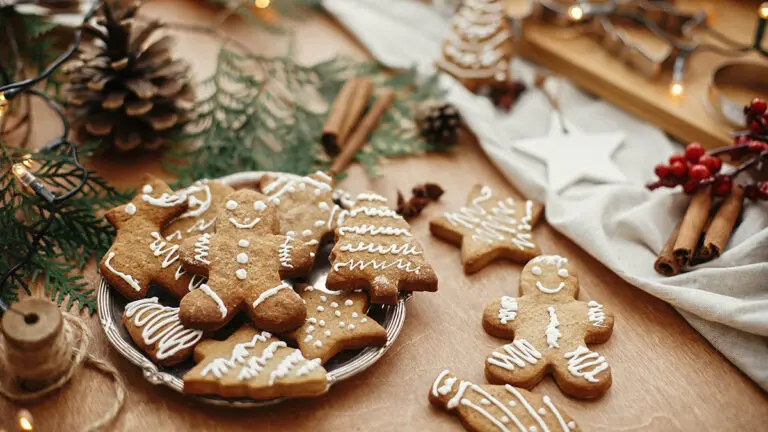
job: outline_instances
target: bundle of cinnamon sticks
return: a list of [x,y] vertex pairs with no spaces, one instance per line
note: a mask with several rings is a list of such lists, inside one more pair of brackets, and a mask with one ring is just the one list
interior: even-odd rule
[[672,276],[677,274],[687,267],[710,261],[718,257],[723,251],[732,233],[742,209],[744,198],[744,189],[735,184],[729,195],[724,198],[718,206],[714,206],[711,192],[709,187],[702,189],[695,193],[683,218],[679,225],[675,228],[656,261],[654,267],[657,272],[665,276]]
[[374,92],[374,84],[370,77],[359,77],[348,80],[337,95],[332,105],[328,116],[323,128],[322,143],[328,154],[335,156],[330,172],[337,173],[342,172],[352,160],[357,152],[366,144],[368,136],[376,129],[381,118],[393,103],[395,95],[393,90],[385,89],[380,92],[368,111],[363,115]]

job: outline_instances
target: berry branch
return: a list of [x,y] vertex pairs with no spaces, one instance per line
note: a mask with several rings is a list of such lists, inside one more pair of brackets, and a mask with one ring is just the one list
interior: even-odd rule
[[[709,185],[714,196],[722,197],[729,194],[737,177],[748,170],[762,170],[764,162],[768,159],[768,107],[765,100],[756,97],[744,108],[745,122],[749,127],[748,131],[739,133],[734,136],[734,144],[706,152],[700,144],[696,143],[687,144],[684,154],[672,154],[667,163],[657,164],[654,170],[658,180],[647,185],[648,190],[654,190],[662,187],[674,188],[681,184],[684,193],[691,195]],[[768,200],[768,181],[754,181],[751,183],[739,185],[744,188],[745,197],[751,200]],[[741,161],[734,170],[728,173],[721,173],[723,155],[734,161]]]

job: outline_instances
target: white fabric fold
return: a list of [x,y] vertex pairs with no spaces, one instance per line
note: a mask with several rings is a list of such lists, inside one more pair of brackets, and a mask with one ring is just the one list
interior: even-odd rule
[[[539,136],[547,133],[551,107],[541,93],[529,91],[519,100],[512,113],[503,114],[494,109],[488,100],[470,93],[449,76],[441,76],[441,82],[448,91],[448,99],[457,106],[489,158],[521,193],[546,204],[546,218],[549,223],[626,281],[674,306],[687,321],[730,360],[764,389],[768,390],[768,239],[768,207],[765,203],[748,205],[727,249],[722,256],[691,271],[667,278],[654,273],[653,263],[677,222],[682,218],[689,199],[677,191],[647,191],[643,185],[653,178],[653,166],[680,148],[669,141],[661,131],[600,100],[594,100],[566,82],[560,92],[560,101],[566,118],[584,132],[625,132],[626,140],[612,157],[629,181],[623,184],[593,184],[581,182],[558,195],[548,190],[545,165],[515,150],[510,146],[515,138]],[[379,61],[393,68],[417,67],[424,72],[432,71],[434,60],[438,58],[442,41],[450,32],[448,20],[427,5],[411,0],[324,0],[325,7],[362,42]],[[515,73],[530,82],[535,68],[531,65],[517,60],[512,63]],[[573,163],[589,163],[589,154],[584,159]]]

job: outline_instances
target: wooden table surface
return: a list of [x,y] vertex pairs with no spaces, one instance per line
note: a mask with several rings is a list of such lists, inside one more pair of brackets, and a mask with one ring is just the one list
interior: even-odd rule
[[[488,302],[503,295],[518,295],[519,265],[499,262],[470,277],[462,272],[457,248],[433,238],[428,232],[428,219],[462,204],[471,185],[480,182],[513,194],[513,190],[469,136],[451,154],[409,158],[390,162],[377,179],[368,179],[357,165],[341,185],[353,193],[371,189],[393,199],[396,189],[408,190],[412,185],[427,181],[439,182],[447,191],[443,199],[413,222],[413,232],[422,243],[441,280],[438,293],[417,293],[408,304],[406,324],[398,340],[380,361],[364,373],[334,386],[327,395],[316,399],[287,402],[271,408],[240,410],[208,406],[143,380],[140,370],[111,349],[95,316],[87,320],[95,336],[92,352],[111,361],[124,376],[128,392],[126,404],[112,431],[254,430],[375,431],[409,430],[428,431],[463,430],[457,419],[430,406],[426,396],[433,379],[446,367],[462,378],[484,384],[484,362],[489,352],[506,342],[487,335],[481,327],[482,310]],[[614,336],[603,346],[594,346],[612,365],[614,385],[603,399],[587,402],[565,397],[549,377],[533,390],[550,395],[587,430],[612,430],[641,425],[637,430],[750,430],[763,430],[768,421],[768,397],[705,340],[669,305],[626,283],[542,221],[533,231],[544,252],[567,256],[580,276],[581,299],[594,299],[609,306],[617,314]],[[29,407],[39,431],[76,431],[104,412],[113,394],[107,379],[87,368],[62,390]],[[341,53],[363,58],[367,54],[327,17],[318,16],[296,26],[295,45],[300,59],[311,63]],[[141,171],[161,172],[154,157],[146,157],[121,166],[119,162],[101,163],[96,167],[116,185],[137,187]],[[193,62],[201,78],[213,67],[216,43],[201,36],[181,35],[177,50]],[[205,22],[212,12],[190,2],[182,6],[172,0],[161,0],[147,6],[144,14],[191,22]],[[277,54],[285,48],[285,43],[241,23],[227,23],[227,31],[256,50]],[[0,398],[0,428],[13,429],[18,407]],[[97,277],[93,266],[86,272],[95,287]]]

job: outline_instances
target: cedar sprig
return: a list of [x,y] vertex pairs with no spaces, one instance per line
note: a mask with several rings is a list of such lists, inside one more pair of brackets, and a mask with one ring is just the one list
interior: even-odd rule
[[[27,266],[11,278],[0,293],[0,298],[6,301],[17,301],[20,290],[31,294],[30,285],[39,282],[43,284],[45,294],[67,309],[76,304],[79,310],[87,309],[91,313],[95,312],[96,299],[94,291],[79,273],[90,259],[104,254],[111,244],[114,231],[101,215],[103,211],[131,200],[132,192],[120,192],[108,185],[104,179],[91,172],[83,188],[75,195],[60,204],[45,235],[40,242],[38,251]],[[26,253],[34,233],[43,227],[51,212],[46,203],[30,191],[24,190],[22,184],[15,179],[10,169],[12,165],[25,159],[26,150],[11,147],[0,141],[0,198],[0,230],[3,234],[0,246],[0,268],[8,269],[18,262]],[[71,157],[65,149],[49,152],[32,154],[30,159],[34,162],[30,169],[53,193],[62,193],[73,188],[80,180],[79,172],[73,164]],[[87,145],[81,149],[80,157],[86,157],[95,146]]]

